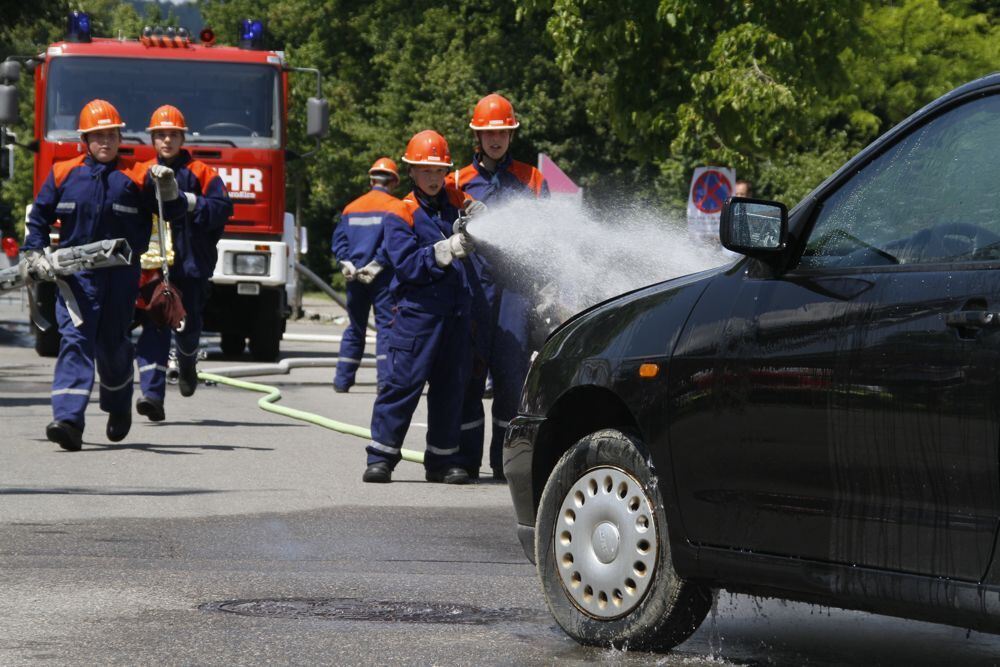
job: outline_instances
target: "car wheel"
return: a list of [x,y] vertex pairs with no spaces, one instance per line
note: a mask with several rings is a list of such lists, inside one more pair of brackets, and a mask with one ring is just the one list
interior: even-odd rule
[[536,522],[536,563],[548,606],[560,626],[578,642],[624,649],[668,650],[688,638],[700,625],[711,606],[711,591],[706,587],[679,578],[672,566],[663,500],[654,475],[637,441],[617,430],[601,430],[578,441],[555,465],[542,494]]

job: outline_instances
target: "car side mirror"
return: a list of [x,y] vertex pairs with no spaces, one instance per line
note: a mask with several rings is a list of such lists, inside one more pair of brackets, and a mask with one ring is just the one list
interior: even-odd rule
[[764,259],[777,256],[785,249],[787,242],[788,225],[787,220],[788,215],[786,206],[779,202],[738,197],[733,197],[724,204],[720,219],[720,241],[725,248],[745,255]]

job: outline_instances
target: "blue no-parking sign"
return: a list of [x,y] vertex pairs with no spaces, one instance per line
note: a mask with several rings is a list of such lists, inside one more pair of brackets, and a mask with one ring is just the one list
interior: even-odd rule
[[695,169],[692,179],[687,208],[688,229],[690,234],[702,238],[711,238],[717,240],[720,214],[723,204],[732,194],[735,182],[735,170],[723,167],[700,167]]

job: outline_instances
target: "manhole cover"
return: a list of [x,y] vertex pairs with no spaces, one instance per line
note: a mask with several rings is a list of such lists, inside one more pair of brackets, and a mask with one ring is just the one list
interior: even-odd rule
[[205,611],[232,613],[245,616],[283,618],[321,618],[339,620],[422,623],[434,623],[479,625],[500,622],[538,620],[542,614],[533,610],[516,608],[482,608],[467,605],[448,603],[382,601],[350,598],[304,599],[284,599],[234,600],[202,604],[199,608]]

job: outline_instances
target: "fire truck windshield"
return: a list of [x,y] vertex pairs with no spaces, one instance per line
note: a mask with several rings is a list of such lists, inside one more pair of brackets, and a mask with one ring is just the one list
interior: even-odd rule
[[280,146],[280,103],[278,70],[274,67],[254,64],[156,59],[127,59],[103,57],[62,57],[54,57],[50,62],[46,99],[45,137],[54,141],[77,140],[78,115],[85,104],[95,98],[107,99],[118,109],[126,125],[123,131],[127,141],[151,143],[146,128],[152,113],[159,105],[170,104],[182,110],[188,127],[187,138],[189,143],[223,143],[241,147],[276,148]]

